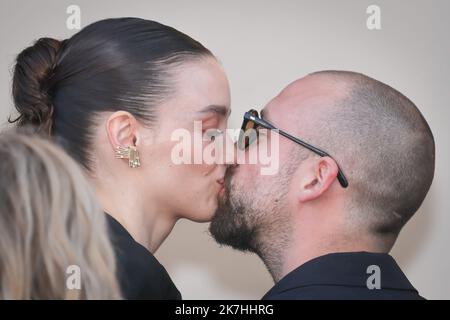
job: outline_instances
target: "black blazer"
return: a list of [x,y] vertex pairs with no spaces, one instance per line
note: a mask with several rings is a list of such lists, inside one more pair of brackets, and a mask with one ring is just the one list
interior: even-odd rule
[[[287,300],[308,299],[360,299],[364,300],[379,299],[394,299],[409,300],[423,299],[408,280],[392,257],[388,254],[360,252],[352,253],[335,253],[322,256],[307,262],[288,274],[275,285],[263,298],[269,300],[283,299]],[[372,265],[379,266],[380,284],[380,289],[375,288],[369,289],[367,285],[368,279],[374,272],[366,269]]]
[[121,224],[108,214],[106,214],[110,234],[110,238],[116,255],[117,267],[117,276],[121,287],[122,293],[124,299],[161,299],[181,300],[181,295],[169,276],[165,269],[147,249],[135,241],[125,228]]

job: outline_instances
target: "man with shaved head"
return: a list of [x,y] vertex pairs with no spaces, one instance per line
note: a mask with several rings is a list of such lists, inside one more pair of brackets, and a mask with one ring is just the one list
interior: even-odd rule
[[[279,172],[273,175],[259,175],[261,164],[236,164],[228,168],[225,180],[226,189],[209,229],[217,242],[240,250],[254,252],[264,261],[276,284],[263,299],[418,299],[422,298],[408,280],[389,253],[404,225],[420,207],[431,185],[434,173],[435,155],[434,139],[429,126],[415,105],[401,93],[385,84],[361,74],[342,71],[324,71],[314,73],[292,83],[266,105],[259,116],[254,110],[245,114],[244,128],[269,129],[265,141],[279,143]],[[246,137],[239,142],[246,154],[256,153],[259,141],[251,143]]]

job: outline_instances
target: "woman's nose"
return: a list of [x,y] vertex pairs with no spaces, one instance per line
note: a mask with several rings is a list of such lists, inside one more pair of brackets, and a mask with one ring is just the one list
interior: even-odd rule
[[237,144],[235,143],[233,138],[227,133],[225,137],[225,162],[224,164],[228,166],[233,166],[237,165]]

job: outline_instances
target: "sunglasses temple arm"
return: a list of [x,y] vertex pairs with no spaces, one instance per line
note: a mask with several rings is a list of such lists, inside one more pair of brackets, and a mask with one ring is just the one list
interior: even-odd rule
[[281,135],[299,144],[313,152],[320,156],[324,157],[325,156],[330,156],[329,154],[324,151],[317,148],[285,132],[281,130],[277,129],[276,129],[280,135]]
[[[301,145],[320,156],[323,157],[327,156],[332,158],[328,153],[313,146],[295,137],[294,137],[287,133],[281,130],[277,129],[279,134],[291,140],[292,140]],[[338,164],[338,173],[337,178],[342,187],[344,188],[348,187],[348,182],[343,173],[341,169]]]
[[[323,157],[327,156],[333,158],[329,154],[324,151],[313,146],[293,136],[279,129],[278,129],[268,122],[260,118],[255,117],[250,114],[246,114],[246,118],[255,122],[260,125],[269,129],[275,130],[281,135],[299,144],[320,156]],[[338,164],[338,173],[337,178],[339,182],[343,188],[348,188],[348,182],[343,173],[341,169]]]
[[348,182],[340,168],[338,167],[339,168],[337,178],[339,182],[343,188],[347,188],[348,186]]

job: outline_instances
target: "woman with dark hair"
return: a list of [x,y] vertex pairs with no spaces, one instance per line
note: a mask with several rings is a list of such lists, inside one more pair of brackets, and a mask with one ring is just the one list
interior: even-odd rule
[[[118,276],[124,297],[130,299],[177,299],[182,298],[165,270],[153,255],[171,231],[178,219],[183,218],[200,222],[209,221],[217,206],[218,196],[223,190],[224,165],[205,163],[176,165],[172,158],[172,151],[177,142],[170,137],[177,128],[194,134],[195,122],[201,123],[202,132],[220,132],[226,128],[230,105],[229,84],[223,69],[211,52],[198,42],[174,29],[156,22],[137,18],[118,18],[99,21],[88,26],[67,40],[59,41],[48,38],[41,38],[18,55],[13,77],[13,95],[18,117],[10,120],[18,125],[34,125],[39,133],[50,135],[60,141],[71,156],[81,164],[94,188],[108,220],[112,240],[118,263]],[[201,141],[200,146],[193,146],[193,152],[202,152],[212,141]]]

